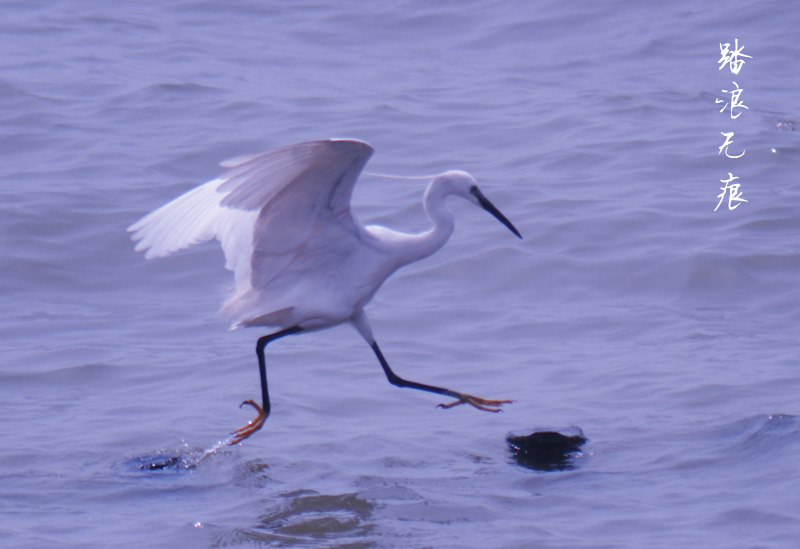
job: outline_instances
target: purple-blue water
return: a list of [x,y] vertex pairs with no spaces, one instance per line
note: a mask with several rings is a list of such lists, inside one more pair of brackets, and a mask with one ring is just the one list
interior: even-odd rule
[[[5,2],[0,20],[0,354],[0,538],[4,547],[281,547],[794,548],[800,538],[800,381],[798,333],[800,318],[800,80],[800,12],[794,2],[447,2],[98,2]],[[503,414],[435,409],[437,396],[390,386],[368,346],[350,327],[283,339],[267,348],[273,413],[264,429],[241,445],[202,455],[252,416],[236,405],[259,394],[254,348],[260,330],[230,331],[216,314],[232,280],[215,243],[152,262],[135,252],[125,229],[141,216],[218,173],[224,159],[306,140],[341,136],[361,138],[377,148],[367,170],[408,176],[466,169],[526,237],[520,242],[490,216],[454,198],[457,231],[442,252],[391,277],[367,309],[380,347],[400,376],[490,397],[517,400]],[[414,232],[429,227],[420,203],[426,181],[363,177],[356,189],[353,207],[360,221]],[[508,432],[581,428],[589,439],[573,470],[543,474],[514,464],[504,442]],[[719,44],[736,40],[749,56],[738,75],[718,68]],[[736,175],[745,202],[713,211],[728,173]],[[736,81],[747,109],[735,120],[716,103]],[[177,454],[197,466],[143,472],[137,465]],[[718,154],[725,132],[734,131],[731,155]]]

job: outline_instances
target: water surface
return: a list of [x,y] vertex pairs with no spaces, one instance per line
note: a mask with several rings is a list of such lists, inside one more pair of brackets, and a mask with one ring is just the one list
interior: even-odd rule
[[[0,251],[0,338],[0,535],[7,547],[336,546],[369,547],[795,547],[800,534],[797,328],[800,208],[797,69],[799,13],[793,2],[587,2],[329,3],[97,2],[6,2],[0,27]],[[124,229],[139,217],[216,174],[220,160],[292,143],[335,136],[358,137],[377,147],[368,171],[409,175],[466,169],[526,237],[520,242],[486,213],[452,199],[458,229],[444,250],[390,278],[368,309],[377,339],[398,375],[516,403],[501,414],[436,409],[437,397],[388,385],[371,351],[349,327],[282,340],[268,349],[273,412],[265,429],[245,443],[200,457],[251,417],[237,403],[259,395],[254,330],[229,331],[216,312],[231,282],[215,244],[152,262],[135,253]],[[420,203],[425,181],[362,178],[353,200],[358,219],[412,232],[428,228]],[[514,464],[504,441],[510,431],[565,430],[579,426],[589,439],[573,470],[543,474]],[[718,68],[719,44],[737,39],[751,57],[737,76]],[[714,212],[721,182],[730,172],[740,177],[743,205]],[[734,121],[714,102],[736,79],[748,110]],[[138,467],[164,456],[183,460],[159,471]],[[716,153],[728,131],[735,131],[732,160]]]

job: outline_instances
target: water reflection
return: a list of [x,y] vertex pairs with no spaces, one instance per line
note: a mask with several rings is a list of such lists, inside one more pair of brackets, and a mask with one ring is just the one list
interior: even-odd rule
[[365,536],[375,527],[370,520],[375,505],[354,493],[337,495],[327,495],[305,490],[287,493],[281,496],[284,500],[263,514],[255,526],[243,529],[236,529],[220,533],[214,539],[214,547],[223,547],[239,545],[264,544],[284,546],[311,546],[318,547],[324,542],[325,546],[356,548],[372,547],[375,542],[364,540]]

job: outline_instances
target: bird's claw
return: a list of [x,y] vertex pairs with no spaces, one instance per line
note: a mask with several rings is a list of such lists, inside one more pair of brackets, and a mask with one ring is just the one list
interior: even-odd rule
[[515,402],[512,400],[493,400],[477,397],[467,394],[459,394],[459,398],[451,403],[444,404],[440,404],[436,407],[439,408],[447,409],[464,404],[468,404],[480,410],[496,413],[503,411],[500,407],[504,404],[509,404]]
[[262,428],[267,416],[261,406],[252,400],[246,400],[240,406],[240,408],[245,405],[249,405],[256,409],[257,415],[254,419],[244,426],[230,433],[234,436],[228,444],[231,445],[235,445],[244,440]]

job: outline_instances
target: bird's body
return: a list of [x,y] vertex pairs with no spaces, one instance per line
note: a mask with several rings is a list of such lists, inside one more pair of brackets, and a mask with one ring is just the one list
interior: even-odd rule
[[[458,195],[485,208],[519,236],[515,228],[483,197],[470,174],[458,171],[447,172],[433,179],[426,192],[423,205],[434,227],[421,234],[404,234],[379,226],[361,227],[349,208],[353,186],[374,149],[358,140],[328,140],[302,143],[263,153],[230,160],[221,165],[229,170],[220,177],[194,189],[141,219],[129,228],[139,250],[147,250],[146,258],[165,256],[186,247],[216,238],[222,244],[227,268],[234,272],[235,288],[221,311],[235,326],[260,326],[278,328],[278,332],[259,341],[264,406],[268,415],[268,401],[262,348],[271,340],[292,333],[322,329],[350,322],[374,349],[388,377],[391,371],[380,353],[363,310],[385,280],[400,267],[424,258],[441,248],[453,232],[454,220],[444,201],[448,195]],[[419,389],[460,396],[453,391],[409,382]],[[266,413],[258,425],[235,442],[259,429]]]

